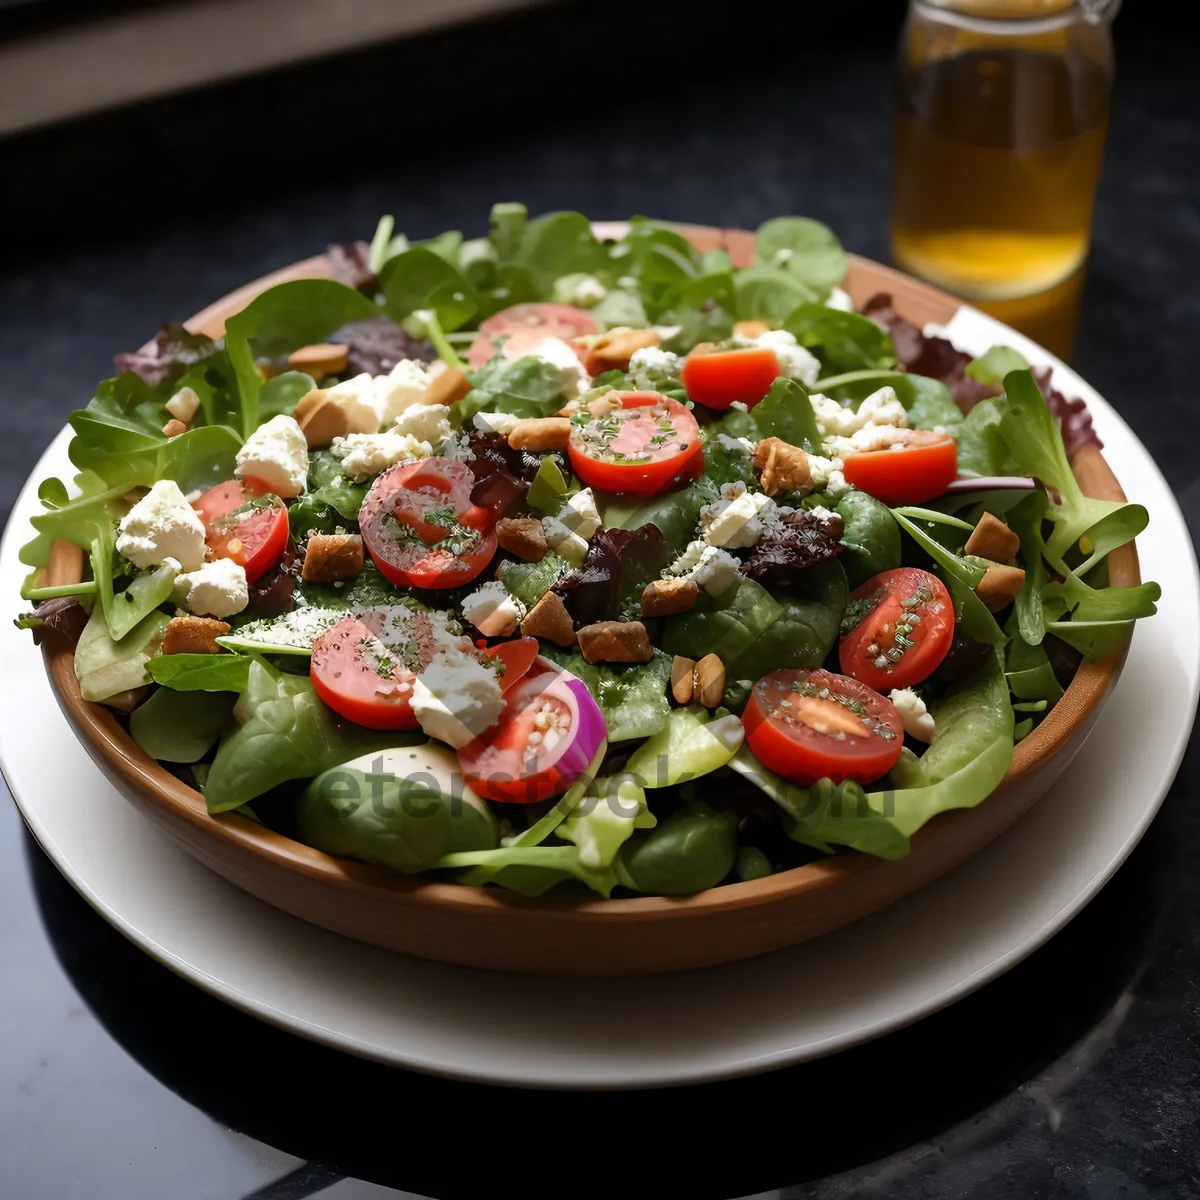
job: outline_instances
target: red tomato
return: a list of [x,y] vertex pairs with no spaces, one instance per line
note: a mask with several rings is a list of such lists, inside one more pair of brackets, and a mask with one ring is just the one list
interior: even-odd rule
[[506,693],[529,672],[539,653],[539,644],[536,638],[524,637],[497,644],[484,652],[489,659],[498,659],[504,664],[504,670],[500,678],[501,694]]
[[402,612],[398,617],[393,613],[368,612],[347,616],[315,641],[309,673],[316,695],[337,713],[355,723],[373,729],[412,729],[419,725],[411,705],[415,677],[427,667],[435,652],[434,629],[427,614]]
[[925,431],[912,431],[918,436],[903,443],[901,449],[894,448],[851,455],[845,458],[843,472],[846,481],[891,506],[922,503],[941,495],[957,475],[957,443],[951,436]]
[[713,353],[689,355],[682,369],[681,378],[690,399],[709,408],[724,410],[736,401],[752,407],[762,399],[780,374],[778,359],[772,350],[764,348],[747,348]]
[[240,480],[231,480],[211,488],[192,503],[206,527],[206,542],[214,558],[230,558],[244,568],[248,582],[253,582],[279,563],[287,549],[289,530],[286,506],[275,496],[269,502],[242,512],[237,511],[261,493],[252,487],[244,488]]
[[475,479],[467,464],[450,459],[432,458],[415,463],[396,465],[377,477],[362,505],[359,518],[363,541],[380,572],[393,584],[434,589],[456,587],[474,580],[494,557],[498,543],[490,527],[495,514],[470,502]]
[[587,423],[572,426],[568,451],[573,472],[587,485],[613,492],[647,496],[663,491],[679,479],[696,477],[703,468],[703,453],[696,419],[684,404],[655,392],[617,392],[623,410],[591,419]]
[[743,716],[748,745],[756,758],[768,769],[806,787],[825,777],[836,783],[849,779],[865,785],[883,776],[898,760],[903,744],[903,726],[898,711],[890,701],[861,682],[823,670],[780,669],[768,674],[754,685]]
[[497,724],[457,752],[466,783],[487,800],[512,803],[532,803],[564,793],[588,767],[606,735],[604,718],[582,681],[539,660],[536,668],[507,692],[504,712]]
[[839,661],[844,672],[881,691],[907,687],[925,679],[939,666],[950,648],[954,631],[954,608],[946,587],[934,574],[917,568],[902,567],[876,575],[851,593],[851,605],[858,601],[866,611],[858,625],[840,640]]
[[470,348],[467,359],[470,369],[478,369],[497,353],[497,339],[515,339],[514,351],[527,350],[533,345],[547,337],[556,337],[566,340],[576,337],[598,333],[601,327],[586,311],[569,305],[536,302],[516,305],[495,314],[481,324],[477,338]]

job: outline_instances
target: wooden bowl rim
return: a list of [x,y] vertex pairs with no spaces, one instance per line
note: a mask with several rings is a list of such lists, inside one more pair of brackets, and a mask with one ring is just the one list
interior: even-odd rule
[[[266,859],[317,882],[363,895],[409,893],[409,898],[448,913],[475,913],[535,909],[547,920],[636,923],[648,920],[701,918],[704,914],[762,906],[846,881],[850,877],[889,869],[889,861],[850,851],[751,882],[727,884],[688,897],[584,898],[553,896],[530,898],[512,893],[404,876],[379,867],[336,858],[286,837],[234,812],[210,816],[201,793],[183,783],[139,748],[108,707],[83,700],[74,671],[72,646],[52,637],[42,647],[47,670],[61,707],[90,750],[127,788],[169,808],[202,835]],[[1038,727],[1017,745],[1006,777],[983,805],[1043,768],[1087,724],[1119,676],[1130,639],[1105,659],[1083,662],[1058,704]],[[279,269],[232,291],[185,322],[188,328],[220,337],[226,319],[268,288],[294,279],[329,277],[331,265],[324,254]],[[924,312],[923,320],[946,324],[962,304],[948,294],[871,260],[851,254],[849,280],[870,279],[872,291],[892,290]],[[1073,466],[1086,494],[1104,499],[1126,499],[1101,452],[1089,447],[1078,455]],[[711,246],[745,250],[748,231],[689,225],[675,226],[692,240]],[[1140,581],[1136,551],[1132,543],[1109,555],[1112,582],[1128,586]],[[67,566],[52,582],[77,582],[83,564],[80,556],[63,556]],[[969,822],[977,807],[940,813],[929,825]],[[600,236],[620,236],[624,222],[601,222],[594,225]]]

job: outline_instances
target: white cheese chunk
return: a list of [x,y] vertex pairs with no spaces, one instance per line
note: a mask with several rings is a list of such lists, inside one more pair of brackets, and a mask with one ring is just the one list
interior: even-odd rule
[[375,377],[373,390],[377,421],[377,428],[390,425],[411,406],[422,402],[430,383],[431,375],[424,365],[414,360],[406,359],[399,361],[388,375]]
[[402,435],[409,435],[429,444],[437,444],[452,436],[453,431],[449,420],[450,410],[448,406],[435,404],[417,404],[409,407],[394,422],[391,431]]
[[587,542],[602,528],[602,522],[598,512],[593,491],[590,487],[584,489],[570,497],[559,514],[559,520],[570,530]]
[[664,378],[678,379],[685,363],[682,357],[659,346],[652,346],[635,351],[630,360],[628,374],[635,387],[642,390],[655,390]]
[[236,455],[236,474],[241,478],[250,478],[260,482],[270,491],[283,498],[296,497],[305,489],[309,462],[305,435],[293,417],[280,413],[254,431]]
[[821,362],[806,348],[799,345],[794,335],[784,330],[770,330],[754,338],[746,338],[735,334],[733,340],[736,345],[773,350],[776,356],[781,374],[811,387],[821,375]]
[[542,519],[543,533],[550,548],[573,566],[580,566],[588,556],[588,542],[572,530],[560,518],[548,516]]
[[837,310],[851,312],[855,311],[854,303],[849,293],[839,287],[834,286],[825,301],[825,306]]
[[852,486],[846,483],[843,473],[843,463],[841,458],[829,458],[813,455],[809,455],[809,467],[813,485],[811,491],[826,491],[835,498],[847,491]]
[[741,573],[739,561],[723,549],[707,545],[702,541],[693,541],[676,561],[664,573],[669,577],[692,579],[700,587],[713,596],[720,595],[736,582]]
[[241,612],[248,604],[248,585],[244,568],[231,559],[221,558],[203,564],[196,570],[176,576],[176,594],[182,596],[182,603],[194,614],[223,618]]
[[120,522],[116,544],[116,550],[138,568],[151,568],[170,558],[178,561],[183,569],[192,570],[203,564],[205,552],[205,528],[198,514],[187,501],[176,482],[163,479],[155,483],[146,496],[137,502]]
[[486,637],[510,636],[526,612],[525,606],[510,593],[501,582],[493,580],[484,584],[463,599],[462,608],[464,618]]
[[509,413],[495,412],[479,412],[474,415],[473,422],[475,428],[485,433],[493,433],[507,437],[518,422],[519,418]]
[[601,302],[607,294],[607,289],[601,281],[593,275],[576,273],[560,277],[554,281],[552,298],[555,303],[584,308],[590,308]]
[[576,398],[590,386],[591,379],[572,347],[560,337],[547,337],[522,352],[522,356],[532,356],[563,371],[565,378],[565,393],[568,401]]
[[744,483],[724,484],[721,490],[722,499],[701,509],[700,518],[702,537],[707,544],[723,548],[744,548],[754,545],[778,519],[774,500],[762,493],[748,491]]
[[461,748],[495,724],[503,710],[504,704],[495,672],[484,666],[474,655],[456,651],[437,654],[413,686],[412,709],[423,731],[430,737],[443,742],[456,749]]
[[164,407],[174,418],[186,424],[190,423],[200,407],[200,398],[194,389],[189,386],[184,386],[175,393],[166,403]]
[[931,742],[935,731],[935,721],[932,715],[928,713],[925,703],[911,688],[892,689],[889,698],[897,710],[906,733],[915,739],[925,743]]
[[375,395],[375,381],[369,373],[362,373],[353,378],[321,390],[321,395],[338,406],[347,418],[349,433],[377,433],[381,423]]
[[414,437],[389,430],[379,434],[356,434],[334,439],[330,449],[331,454],[340,460],[347,476],[355,482],[360,482],[378,475],[398,462],[411,461],[430,457],[433,452],[430,444]]

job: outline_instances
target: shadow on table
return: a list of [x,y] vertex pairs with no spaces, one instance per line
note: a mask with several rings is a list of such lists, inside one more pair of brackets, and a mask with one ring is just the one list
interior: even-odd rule
[[[980,992],[906,1030],[828,1059],[747,1080],[668,1090],[621,1094],[526,1092],[455,1083],[376,1065],[311,1044],[241,1014],[186,983],[139,951],[93,912],[28,838],[28,858],[42,918],[60,960],[80,994],[113,1037],[158,1080],[223,1125],[335,1172],[439,1198],[517,1194],[523,1197],[631,1195],[729,1197],[823,1178],[910,1150],[886,1172],[894,1186],[905,1173],[919,1174],[929,1155],[910,1151],[989,1110],[980,1128],[992,1137],[1039,1100],[1022,1086],[1039,1077],[1064,1079],[1101,1058],[1121,1022],[1157,934],[1171,849],[1161,820],[1099,897],[1047,946]],[[1073,1067],[1046,1071],[1066,1054]],[[920,930],[913,931],[914,953],[920,953]]]

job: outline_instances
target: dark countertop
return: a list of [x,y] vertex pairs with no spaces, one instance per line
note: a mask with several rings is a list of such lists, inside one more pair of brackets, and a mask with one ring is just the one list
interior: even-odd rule
[[[1200,1197],[1200,1047],[1196,1027],[1200,974],[1200,820],[1195,809],[1200,763],[1194,746],[1160,816],[1119,874],[1069,927],[1011,973],[949,1010],[865,1048],[755,1080],[623,1097],[512,1093],[432,1080],[351,1060],[256,1023],[191,988],[133,948],[86,906],[25,833],[13,806],[0,802],[0,1195],[20,1200],[331,1197],[524,1195],[732,1197],[779,1189],[789,1197]],[[525,46],[524,59],[544,64],[542,86],[569,84],[569,104],[503,93],[467,136],[432,118],[416,135],[360,97],[374,114],[344,137],[337,162],[264,141],[256,174],[241,155],[195,157],[213,114],[164,130],[150,113],[83,131],[99,169],[84,178],[50,168],[45,231],[11,235],[0,266],[1,504],[7,510],[36,455],[107,370],[112,352],[140,345],[163,318],[182,318],[243,281],[350,236],[368,236],[380,211],[417,237],[451,226],[479,231],[492,198],[522,198],[534,209],[577,207],[599,218],[637,213],[746,227],[780,211],[805,212],[831,222],[854,251],[885,258],[891,21],[849,34],[796,23],[776,32],[797,58],[783,70],[743,35],[698,45],[649,12],[647,54],[594,80],[581,76],[569,37]],[[1143,23],[1118,32],[1119,83],[1075,365],[1119,408],[1159,461],[1193,524],[1200,515],[1194,345],[1200,321],[1200,170],[1196,155],[1195,41],[1152,33]],[[225,100],[225,119],[252,126],[287,80]],[[531,26],[519,23],[486,32],[509,55],[512,30],[532,44]],[[46,146],[12,151],[28,166]],[[337,121],[345,119],[345,97],[328,101]],[[592,29],[567,11],[568,31]],[[29,189],[40,177],[6,173]],[[379,62],[361,72],[377,87]]]

